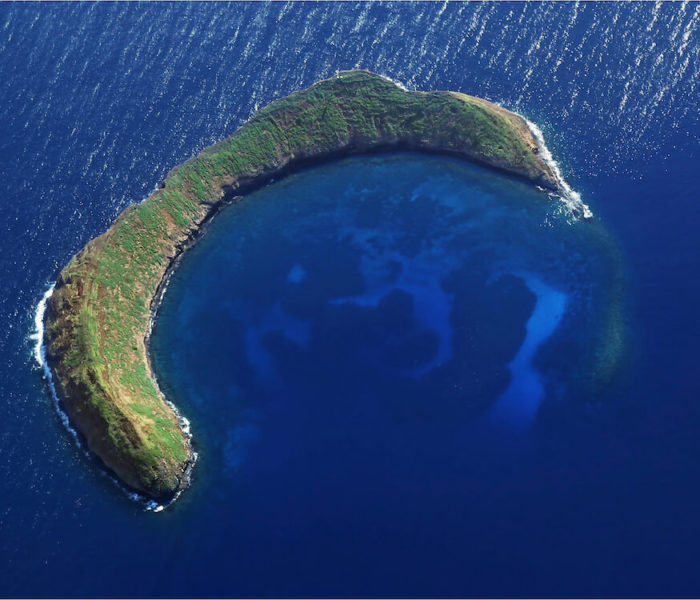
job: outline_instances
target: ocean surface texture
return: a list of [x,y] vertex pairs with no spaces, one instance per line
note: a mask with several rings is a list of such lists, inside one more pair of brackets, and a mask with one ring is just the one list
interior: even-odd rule
[[[0,171],[2,186],[0,329],[2,398],[0,405],[0,596],[700,596],[700,381],[696,375],[700,321],[700,198],[699,159],[700,5],[696,3],[279,3],[260,4],[0,4]],[[572,222],[555,202],[519,181],[450,159],[404,154],[349,159],[294,175],[225,210],[173,278],[156,325],[152,348],[161,383],[191,422],[199,456],[192,487],[174,504],[158,513],[129,498],[75,440],[58,413],[36,357],[36,307],[62,267],[88,240],[104,231],[124,207],[149,195],[171,168],[234,131],[256,110],[273,100],[348,68],[368,68],[413,89],[451,89],[492,99],[536,122],[567,180],[595,214],[592,223]],[[585,357],[595,353],[608,302],[602,302],[613,271],[624,273],[625,354],[609,386],[590,386]]]

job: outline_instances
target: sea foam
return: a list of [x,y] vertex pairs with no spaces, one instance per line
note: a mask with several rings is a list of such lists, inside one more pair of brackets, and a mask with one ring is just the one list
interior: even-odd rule
[[564,178],[559,165],[546,145],[542,131],[536,124],[522,115],[518,115],[525,121],[538,144],[543,159],[551,169],[555,175],[562,189],[560,196],[567,209],[571,214],[588,219],[593,217],[593,213],[590,209],[583,201],[580,194],[571,188]]

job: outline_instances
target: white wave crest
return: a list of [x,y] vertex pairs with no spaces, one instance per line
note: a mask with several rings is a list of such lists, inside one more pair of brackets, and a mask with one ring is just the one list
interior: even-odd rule
[[560,168],[544,141],[544,137],[540,128],[534,123],[522,115],[520,115],[528,126],[540,149],[540,155],[555,175],[562,190],[560,197],[571,214],[581,216],[585,219],[593,218],[593,214],[589,207],[583,201],[580,194],[571,188],[562,175]]
[[54,285],[51,285],[45,293],[37,306],[34,317],[34,331],[29,338],[35,342],[33,352],[34,359],[35,359],[42,371],[42,375],[47,382],[52,398],[54,406],[62,423],[80,446],[80,441],[77,431],[70,424],[68,416],[61,408],[50,368],[46,360],[46,350],[44,342],[44,320],[47,304],[54,290]]
[[387,79],[393,83],[403,91],[407,92],[411,91],[404,83],[386,75],[381,75],[386,79]]

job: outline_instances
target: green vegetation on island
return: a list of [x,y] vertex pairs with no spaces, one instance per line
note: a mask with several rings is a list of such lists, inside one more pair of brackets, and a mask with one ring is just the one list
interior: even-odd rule
[[66,412],[91,449],[126,485],[151,498],[164,501],[186,485],[192,460],[191,444],[174,411],[157,386],[149,361],[147,343],[153,313],[168,273],[205,224],[227,201],[284,174],[317,161],[362,152],[403,149],[448,154],[490,166],[556,191],[557,178],[540,156],[539,149],[526,123],[519,116],[486,101],[455,92],[408,92],[383,77],[364,71],[348,71],[276,101],[257,113],[233,135],[171,171],[160,188],[144,202],[127,207],[106,232],[88,243],[61,272],[48,305],[45,334],[47,356]]

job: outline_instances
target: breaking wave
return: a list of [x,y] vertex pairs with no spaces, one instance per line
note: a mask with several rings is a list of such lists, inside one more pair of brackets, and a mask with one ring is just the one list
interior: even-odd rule
[[593,218],[593,214],[590,208],[583,201],[580,194],[571,188],[564,178],[559,165],[546,145],[542,131],[536,124],[522,115],[520,115],[526,123],[538,144],[540,148],[541,156],[554,173],[562,190],[562,194],[558,194],[570,214],[587,219]]

